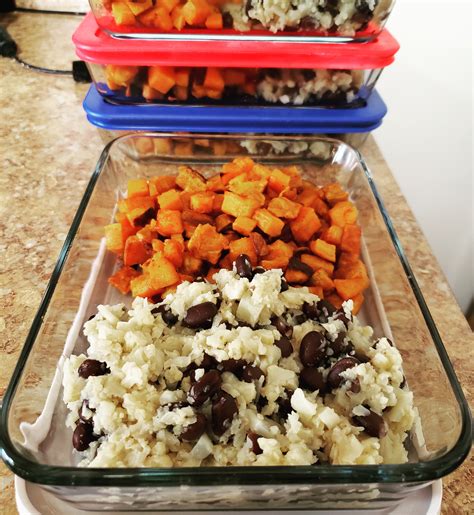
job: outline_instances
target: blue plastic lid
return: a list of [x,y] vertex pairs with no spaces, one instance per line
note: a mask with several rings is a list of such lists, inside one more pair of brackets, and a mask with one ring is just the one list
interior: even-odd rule
[[290,107],[274,106],[268,107],[248,106],[209,106],[157,104],[143,105],[120,105],[110,103],[104,99],[92,84],[83,104],[88,120],[95,126],[108,130],[171,132],[236,133],[259,133],[284,134],[369,132],[379,127],[388,108],[375,90],[364,107],[337,109],[314,107]]

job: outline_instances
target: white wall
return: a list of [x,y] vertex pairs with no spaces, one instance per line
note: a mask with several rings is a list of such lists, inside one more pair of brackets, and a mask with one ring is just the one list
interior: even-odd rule
[[463,310],[467,309],[474,293],[473,228],[473,193],[472,64],[472,0],[398,0],[387,25],[401,45],[396,61],[381,77],[378,87],[389,109],[385,123],[374,135],[401,188],[416,216]]

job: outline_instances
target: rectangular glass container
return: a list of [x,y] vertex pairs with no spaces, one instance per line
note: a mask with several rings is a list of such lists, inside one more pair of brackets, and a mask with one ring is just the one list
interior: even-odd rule
[[393,37],[385,30],[375,41],[364,44],[272,43],[239,42],[185,41],[122,40],[107,36],[98,29],[94,19],[88,15],[80,25],[73,37],[77,54],[87,65],[99,93],[112,102],[131,104],[153,103],[194,105],[297,106],[359,107],[368,99],[383,69],[392,63],[399,46]]
[[91,8],[101,28],[115,36],[140,37],[168,38],[212,36],[216,39],[229,37],[242,38],[246,37],[256,39],[263,38],[274,39],[283,37],[297,39],[324,41],[366,41],[375,37],[382,29],[394,5],[395,0],[284,0],[278,3],[261,0],[167,0],[89,0]]
[[[83,509],[120,510],[156,510],[179,511],[197,509],[371,509],[391,506],[422,486],[453,471],[468,454],[471,444],[471,421],[468,407],[442,342],[366,165],[358,152],[339,141],[314,137],[276,137],[241,135],[225,136],[226,140],[250,140],[256,146],[271,139],[273,145],[290,141],[326,148],[325,157],[288,154],[258,156],[257,161],[299,165],[305,178],[321,185],[337,180],[348,191],[358,210],[363,233],[363,258],[370,274],[371,283],[361,317],[374,328],[376,336],[390,335],[402,355],[407,383],[413,394],[419,420],[410,438],[410,463],[395,465],[245,467],[94,469],[77,467],[73,456],[70,431],[65,428],[66,407],[62,403],[61,375],[65,356],[84,350],[85,341],[81,331],[82,324],[95,312],[98,304],[124,301],[107,285],[106,278],[116,264],[115,258],[104,250],[103,225],[112,222],[116,201],[125,194],[127,179],[174,173],[181,164],[193,165],[206,175],[213,175],[229,157],[196,152],[185,155],[169,154],[166,140],[179,134],[131,134],[115,140],[105,147],[81,202],[4,397],[1,410],[0,443],[2,458],[15,474],[29,481],[37,483],[63,500]],[[148,138],[150,151],[144,158],[130,158],[130,148],[136,147],[138,137],[142,146]],[[187,140],[223,138],[218,135],[186,135]],[[194,140],[191,149],[199,148]]]

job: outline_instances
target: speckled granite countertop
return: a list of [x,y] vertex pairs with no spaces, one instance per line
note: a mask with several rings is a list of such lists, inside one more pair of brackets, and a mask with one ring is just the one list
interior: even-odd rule
[[[0,220],[0,376],[0,398],[3,394],[23,343],[90,175],[103,146],[96,130],[87,123],[81,104],[88,86],[75,84],[70,77],[39,74],[24,69],[12,60],[0,59]],[[373,140],[369,138],[364,153],[412,266],[468,399],[472,402],[474,338],[430,249],[415,219],[391,173]],[[53,68],[69,68],[75,53],[69,40],[80,18],[72,16],[29,14],[0,16],[0,25],[8,24],[8,29],[19,44],[22,58],[28,62]],[[473,477],[474,459],[469,459],[456,472],[444,479],[443,514],[456,514],[474,511]],[[16,513],[13,476],[2,463],[0,469],[0,513]]]

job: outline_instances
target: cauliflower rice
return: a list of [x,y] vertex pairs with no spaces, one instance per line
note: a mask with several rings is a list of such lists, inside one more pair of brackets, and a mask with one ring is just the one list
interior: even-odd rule
[[[66,425],[73,429],[76,449],[78,427],[91,430],[81,450],[80,467],[165,467],[255,465],[371,464],[407,462],[404,443],[414,421],[413,395],[405,385],[400,354],[387,338],[374,339],[372,327],[362,325],[349,313],[353,302],[347,301],[341,310],[334,311],[303,287],[287,287],[280,269],[255,274],[251,280],[239,276],[236,271],[221,270],[214,277],[216,284],[204,282],[182,283],[158,305],[137,297],[128,311],[123,304],[98,307],[98,313],[83,326],[89,343],[87,355],[73,355],[65,361],[62,396],[69,410]],[[189,328],[191,308],[204,304],[215,314],[198,328]],[[313,332],[324,343],[318,350],[318,365],[308,366],[305,342]],[[319,388],[309,385],[303,370],[309,368],[320,380]],[[219,381],[211,387],[198,388],[211,376]],[[97,370],[86,378],[83,372],[92,361]],[[345,359],[353,364],[335,374]],[[289,348],[282,345],[285,334],[291,344]]]

